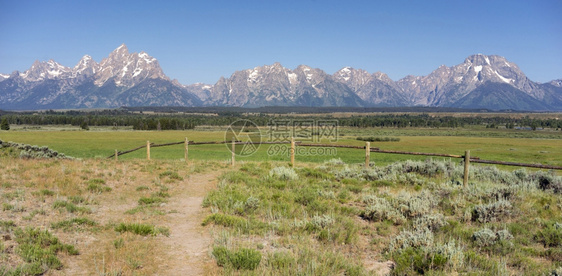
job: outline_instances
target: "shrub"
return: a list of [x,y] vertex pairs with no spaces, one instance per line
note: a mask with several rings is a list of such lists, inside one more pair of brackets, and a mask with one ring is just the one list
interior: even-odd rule
[[418,230],[428,229],[431,231],[436,231],[448,224],[447,223],[443,215],[439,213],[437,213],[437,214],[425,215],[416,219],[415,219],[413,224],[415,229]]
[[15,229],[16,225],[13,220],[6,221],[0,220],[0,232],[6,232],[11,231],[14,227]]
[[485,228],[480,230],[473,233],[472,238],[472,239],[477,246],[482,247],[490,246],[496,243],[496,233],[488,228]]
[[215,246],[212,253],[217,261],[217,265],[225,267],[230,266],[238,270],[242,269],[251,270],[256,269],[260,262],[262,257],[260,252],[252,249],[242,248],[234,252],[229,250],[225,247],[221,246]]
[[216,213],[209,216],[203,221],[202,225],[205,226],[212,222],[213,223],[217,225],[220,225],[228,227],[245,227],[248,223],[246,219],[240,217],[224,214]]
[[534,239],[541,243],[545,246],[552,247],[561,246],[562,244],[562,223],[548,223],[545,228],[537,232]]
[[230,262],[229,258],[230,252],[226,247],[220,246],[215,246],[212,253],[216,260],[218,266],[222,266],[223,267],[230,264]]
[[260,200],[258,198],[251,196],[249,196],[244,205],[245,205],[245,210],[248,211],[253,211],[259,208],[260,204]]
[[82,225],[87,226],[94,226],[98,224],[94,221],[90,219],[83,217],[79,217],[81,218],[75,218],[58,222],[54,223],[51,224],[51,228],[56,229],[61,228],[66,229],[70,229],[71,227],[82,226]]
[[101,185],[106,184],[106,181],[102,179],[98,178],[94,178],[89,180],[88,179],[88,184],[99,184]]
[[493,203],[475,206],[472,212],[472,221],[477,221],[481,223],[493,222],[498,221],[505,217],[509,216],[511,213],[512,206],[510,202],[506,200],[499,200]]
[[295,198],[295,202],[303,205],[306,206],[310,205],[311,203],[315,201],[318,196],[317,197],[317,192],[311,188],[307,187],[304,188],[299,190]]
[[397,275],[424,274],[430,270],[435,270],[444,268],[447,262],[447,258],[443,255],[439,253],[433,252],[426,252],[421,248],[408,248],[394,255],[394,259],[396,264],[392,274]]
[[290,253],[286,252],[274,252],[268,259],[268,264],[272,267],[276,269],[280,269],[280,270],[291,267],[295,262],[294,258]]
[[361,212],[360,216],[365,219],[373,221],[378,221],[389,220],[396,224],[402,224],[406,222],[406,218],[387,201],[386,199],[382,198],[375,197],[373,198],[368,198],[367,201],[371,203]]
[[115,227],[115,231],[122,233],[125,232],[130,232],[138,235],[145,236],[150,235],[155,236],[159,234],[162,234],[166,236],[169,236],[169,229],[165,228],[156,227],[153,225],[148,224],[130,223],[120,223],[119,225]]
[[534,176],[537,180],[538,184],[538,188],[542,190],[550,190],[554,192],[555,193],[562,193],[562,179],[561,177],[557,177],[553,175],[540,172],[539,172]]
[[16,252],[27,264],[21,267],[14,272],[15,275],[37,275],[45,273],[49,269],[60,269],[62,264],[56,255],[59,252],[65,252],[70,255],[77,255],[78,253],[74,246],[62,243],[48,231],[34,228],[27,228],[24,230],[19,228],[14,231],[16,241],[18,245],[16,248]]
[[124,245],[124,240],[123,238],[119,238],[119,239],[114,240],[113,244],[116,249],[122,248]]
[[316,215],[311,219],[310,223],[313,227],[315,229],[322,229],[332,225],[335,221],[333,217],[329,215],[322,215],[320,216]]
[[17,156],[16,150],[19,150],[19,157],[25,159],[47,159],[51,158],[58,159],[73,159],[73,158],[49,149],[50,148],[44,147],[34,146],[26,144],[22,144],[11,142],[2,142],[0,147],[10,148],[10,153],[15,156]]
[[183,180],[183,176],[182,178],[177,172],[168,171],[161,173],[159,176],[160,178],[169,177],[169,179],[175,180],[179,180],[179,181]]
[[358,137],[355,139],[361,141],[374,142],[399,142],[400,140],[400,138],[392,137],[376,137],[370,136],[372,137]]
[[271,169],[268,176],[277,178],[281,180],[286,180],[291,181],[296,180],[298,179],[298,175],[293,168],[283,167],[276,167],[272,169]]
[[233,267],[237,269],[241,269],[254,270],[260,264],[262,256],[260,252],[253,249],[241,248],[235,252],[231,253],[229,257],[231,263]]
[[434,239],[433,233],[426,229],[419,231],[403,231],[390,242],[389,247],[389,251],[392,252],[396,251],[410,247],[416,248],[425,247],[432,247]]
[[559,267],[553,270],[548,274],[546,275],[551,276],[561,276],[562,274],[562,267],[559,266]]
[[447,267],[450,267],[454,269],[460,267],[464,261],[464,254],[462,248],[457,246],[454,241],[453,241],[443,245],[430,245],[415,247],[406,247],[391,254],[396,264],[394,269],[392,272],[393,275],[401,275],[424,274],[432,270],[443,270]]
[[473,233],[472,238],[474,244],[480,247],[487,247],[497,244],[495,243],[500,243],[514,239],[512,234],[507,230],[500,230],[496,232],[486,228],[480,230]]
[[150,197],[142,197],[138,200],[138,204],[141,205],[150,205],[159,204],[165,202],[165,200],[161,197],[156,197],[152,196]]
[[149,190],[150,188],[146,186],[138,186],[136,189],[136,191],[140,191]]
[[71,201],[69,202],[71,202],[75,204],[80,204],[86,202],[86,199],[81,196],[71,196],[67,198]]
[[324,162],[324,164],[329,165],[343,165],[346,163],[342,161],[341,158],[333,158],[329,160]]
[[14,205],[7,203],[3,203],[2,206],[2,211],[7,211],[12,210],[16,207]]
[[412,196],[408,193],[401,193],[398,198],[399,203],[398,208],[403,215],[412,218],[421,216],[430,212],[432,208],[436,206],[435,197],[431,193],[424,191],[418,195]]
[[51,196],[55,195],[55,192],[52,191],[47,189],[43,189],[39,191],[38,194],[44,196]]
[[76,212],[83,213],[91,213],[91,211],[89,208],[80,206],[76,206],[76,205],[70,202],[59,200],[58,200],[53,203],[53,208],[58,209],[65,208],[68,212],[72,213]]
[[108,192],[112,190],[111,188],[106,186],[94,183],[90,183],[87,187],[87,190],[93,193],[97,193]]

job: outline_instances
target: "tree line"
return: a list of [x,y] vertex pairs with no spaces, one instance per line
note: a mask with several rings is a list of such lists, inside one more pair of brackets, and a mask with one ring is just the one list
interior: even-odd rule
[[540,119],[527,117],[519,118],[470,116],[472,117],[434,116],[423,114],[397,114],[359,115],[342,118],[334,118],[329,114],[312,115],[306,117],[287,115],[282,117],[268,114],[252,114],[232,112],[227,112],[216,114],[155,114],[135,113],[125,110],[78,111],[49,111],[30,113],[2,113],[0,117],[6,124],[21,125],[68,125],[79,126],[85,129],[89,126],[111,126],[118,127],[129,126],[136,130],[179,130],[192,129],[198,126],[206,125],[211,126],[225,126],[242,119],[250,120],[259,126],[269,126],[273,120],[283,120],[296,121],[309,120],[313,121],[330,120],[337,120],[338,126],[345,126],[363,128],[375,127],[388,128],[457,128],[472,125],[484,125],[490,128],[529,128],[534,130],[540,128],[562,129],[562,120],[552,119]]

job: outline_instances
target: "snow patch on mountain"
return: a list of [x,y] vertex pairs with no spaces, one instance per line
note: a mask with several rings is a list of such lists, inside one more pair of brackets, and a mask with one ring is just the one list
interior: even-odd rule
[[291,85],[295,85],[297,83],[298,79],[298,78],[297,74],[293,73],[294,72],[289,72],[287,75],[289,81]]
[[254,70],[250,71],[250,75],[249,73],[247,81],[250,82],[254,82],[254,83],[256,82],[259,75],[258,70],[256,67]]
[[509,85],[512,81],[513,83],[513,80],[508,78],[506,78],[502,76],[495,70],[494,71],[494,72],[502,81],[508,83]]

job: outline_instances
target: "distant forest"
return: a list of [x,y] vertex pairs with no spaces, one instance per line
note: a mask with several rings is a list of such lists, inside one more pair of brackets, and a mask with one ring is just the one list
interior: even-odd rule
[[[531,129],[548,128],[562,130],[562,120],[552,119],[538,119],[527,116],[520,118],[508,118],[508,116],[469,116],[465,117],[441,116],[432,116],[423,113],[432,112],[462,112],[469,113],[488,112],[484,109],[479,111],[462,109],[417,107],[409,108],[341,108],[275,107],[251,108],[223,107],[145,107],[143,108],[126,108],[102,110],[87,110],[16,112],[0,111],[0,117],[15,125],[54,125],[95,126],[131,126],[136,130],[177,130],[192,129],[198,126],[225,126],[241,119],[248,119],[260,126],[267,126],[273,119],[298,120],[308,119],[314,120],[337,119],[339,126],[345,126],[365,128],[370,127],[404,128],[413,127],[438,128],[456,128],[471,125],[485,125],[491,128],[502,127],[509,128],[527,128]],[[348,117],[333,118],[330,113],[343,112],[366,113],[381,112],[377,115],[365,114],[359,114]],[[311,114],[304,118],[301,114]],[[400,115],[393,112],[406,112]],[[284,113],[283,117],[277,116]]]

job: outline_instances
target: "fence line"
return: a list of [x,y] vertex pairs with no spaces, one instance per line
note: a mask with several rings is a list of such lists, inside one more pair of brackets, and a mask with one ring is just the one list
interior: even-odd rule
[[[327,147],[338,148],[361,149],[366,150],[365,156],[366,160],[365,165],[368,166],[368,161],[371,155],[366,152],[371,152],[391,154],[417,155],[456,158],[464,158],[466,166],[471,162],[476,163],[502,165],[526,167],[546,169],[562,170],[562,166],[535,164],[512,162],[489,160],[483,160],[477,157],[471,157],[469,151],[465,151],[465,155],[460,155],[436,153],[412,152],[407,151],[385,150],[375,147],[370,147],[370,143],[367,141],[365,146],[361,146],[334,144],[326,144],[304,143],[300,141],[294,141],[294,138],[290,141],[272,142],[257,142],[225,141],[216,141],[200,142],[188,141],[186,137],[185,141],[160,144],[155,144],[148,141],[146,145],[140,146],[130,150],[124,151],[115,151],[115,153],[107,157],[108,159],[113,158],[117,159],[118,156],[130,153],[139,150],[143,148],[147,148],[147,159],[150,159],[150,147],[161,147],[174,145],[185,144],[186,156],[187,154],[188,145],[199,145],[222,144],[232,143],[233,149],[235,145],[254,144],[254,145],[269,144],[291,144],[291,163],[294,167],[295,159],[295,146],[310,147]],[[231,161],[234,165],[234,154]],[[464,170],[468,171],[467,166]]]

